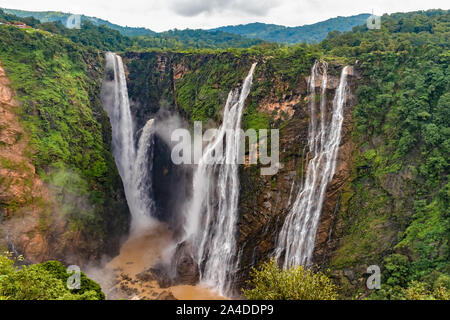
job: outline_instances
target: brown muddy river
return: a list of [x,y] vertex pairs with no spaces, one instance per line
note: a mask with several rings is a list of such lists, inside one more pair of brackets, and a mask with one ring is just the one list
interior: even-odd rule
[[190,285],[179,285],[166,288],[160,288],[156,280],[150,280],[144,281],[136,275],[163,261],[165,249],[171,246],[172,242],[172,234],[164,224],[159,225],[144,231],[137,235],[131,236],[122,246],[119,255],[114,258],[101,269],[87,271],[88,275],[99,281],[108,299],[131,299],[135,300],[142,299],[166,299],[193,300],[216,300],[227,299],[210,289],[199,285],[194,286]]

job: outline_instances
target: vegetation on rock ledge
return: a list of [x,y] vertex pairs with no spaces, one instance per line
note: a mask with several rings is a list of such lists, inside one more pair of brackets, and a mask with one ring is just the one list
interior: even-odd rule
[[252,278],[248,283],[251,288],[242,290],[243,295],[250,300],[336,300],[338,296],[336,288],[331,279],[324,274],[320,272],[315,273],[310,269],[300,266],[295,267],[285,270],[281,270],[274,259],[264,263],[259,270],[253,269],[251,273]]
[[91,279],[87,278],[85,274],[81,272],[80,277],[80,289],[69,289],[67,286],[67,280],[72,274],[67,272],[66,268],[59,262],[55,261],[48,261],[43,263],[26,266],[16,267],[15,263],[20,262],[21,258],[13,258],[9,252],[4,255],[0,255],[0,300],[104,300],[105,296],[99,285]]

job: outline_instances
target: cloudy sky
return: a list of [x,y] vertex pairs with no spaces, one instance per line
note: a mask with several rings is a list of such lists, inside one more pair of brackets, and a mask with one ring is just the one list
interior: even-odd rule
[[435,8],[449,9],[448,0],[383,0],[375,1],[341,0],[184,0],[44,0],[37,1],[33,0],[0,0],[0,7],[18,9],[38,11],[60,11],[99,17],[121,25],[146,27],[156,31],[163,31],[175,28],[181,29],[188,28],[210,28],[227,25],[243,24],[253,22],[262,22],[293,26],[315,23],[335,16],[347,16],[362,13],[369,13],[373,12],[378,15],[385,13],[402,12]]

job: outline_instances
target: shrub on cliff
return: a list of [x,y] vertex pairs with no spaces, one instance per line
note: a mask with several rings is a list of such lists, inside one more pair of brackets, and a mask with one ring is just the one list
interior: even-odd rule
[[67,278],[71,275],[66,272],[66,268],[60,263],[55,261],[19,267],[14,266],[15,260],[8,255],[0,255],[0,300],[104,300],[105,296],[101,290],[99,285],[92,280],[88,279],[82,272],[81,277],[81,289],[77,290],[71,290],[66,286]]
[[386,257],[383,262],[384,268],[382,275],[382,282],[381,289],[373,291],[367,299],[376,300],[450,300],[450,277],[444,273],[435,270],[431,273],[423,276],[415,270],[415,263],[410,261],[405,255],[397,254],[393,254]]
[[[105,300],[105,295],[102,291],[100,285],[94,281],[90,279],[82,272],[80,274],[80,289],[75,289],[71,290],[72,293],[76,293],[78,295],[82,295],[88,292],[95,293],[96,300]],[[66,268],[58,261],[48,261],[41,264],[42,268],[48,271],[63,282],[66,285],[67,281],[71,274],[67,272]]]
[[336,287],[330,279],[324,274],[320,272],[315,273],[310,269],[300,266],[295,267],[285,270],[280,269],[274,259],[264,263],[259,270],[253,268],[251,274],[252,279],[248,281],[252,289],[242,290],[243,295],[251,300],[336,300],[338,297]]

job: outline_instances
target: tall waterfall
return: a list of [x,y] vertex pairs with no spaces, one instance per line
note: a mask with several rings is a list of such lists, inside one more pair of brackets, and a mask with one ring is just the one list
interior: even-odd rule
[[[230,295],[232,279],[238,262],[236,246],[236,229],[239,194],[238,159],[242,113],[246,99],[249,93],[256,64],[253,64],[243,84],[241,92],[234,90],[230,92],[224,109],[223,122],[216,134],[206,148],[195,171],[193,179],[193,193],[186,219],[185,231],[187,239],[195,249],[194,256],[200,268],[200,282],[214,288],[222,295]],[[217,152],[224,140],[226,138],[225,151]]]
[[[316,62],[312,68],[308,88],[310,96],[309,104],[310,112],[310,121],[308,139],[308,144],[310,156],[304,181],[293,205],[286,218],[278,239],[275,255],[278,261],[286,268],[297,265],[310,265],[314,247],[317,228],[327,187],[335,172],[336,162],[341,136],[341,130],[343,122],[343,111],[346,99],[348,66],[344,67],[341,73],[339,85],[336,91],[332,106],[332,113],[327,116],[326,104],[327,64]],[[320,124],[317,124],[317,103],[315,98],[316,80],[319,76],[320,68],[322,72],[320,106]]]
[[134,139],[135,131],[129,103],[126,80],[123,63],[121,57],[109,51],[106,55],[106,68],[107,72],[111,72],[110,79],[106,79],[103,84],[102,91],[102,103],[109,116],[112,128],[112,151],[121,177],[123,182],[128,205],[132,216],[131,233],[149,226],[153,220],[151,216],[154,211],[154,202],[151,196],[151,163],[150,159],[153,142],[153,119],[149,120],[142,130],[138,145],[138,149],[136,150]]

